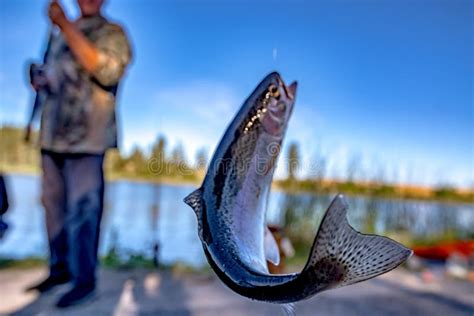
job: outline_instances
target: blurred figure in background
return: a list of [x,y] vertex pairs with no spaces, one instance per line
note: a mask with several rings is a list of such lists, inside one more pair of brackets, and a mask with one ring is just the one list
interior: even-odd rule
[[7,190],[4,177],[2,173],[0,173],[0,240],[2,239],[8,227],[7,223],[4,222],[2,216],[7,212],[9,208],[9,204]]
[[130,44],[123,30],[119,25],[111,23],[101,15],[103,0],[76,0],[82,16],[76,21],[70,21],[57,1],[51,2],[48,9],[48,16],[53,26],[60,30],[56,36],[51,36],[45,64],[37,66],[42,71],[31,71],[31,82],[34,90],[44,92],[45,96],[39,106],[42,110],[40,134],[40,143],[43,174],[42,179],[42,200],[45,210],[50,252],[50,274],[46,280],[30,288],[44,292],[59,284],[72,282],[73,286],[57,303],[57,307],[64,307],[82,302],[93,294],[96,286],[96,272],[99,231],[103,207],[104,182],[103,171],[104,154],[108,148],[117,147],[117,133],[115,113],[116,95],[119,83],[131,58]]

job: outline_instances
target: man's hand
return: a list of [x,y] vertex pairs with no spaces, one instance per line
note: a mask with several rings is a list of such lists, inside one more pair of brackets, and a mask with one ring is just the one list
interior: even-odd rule
[[48,15],[52,23],[62,29],[64,28],[64,26],[70,23],[64,12],[63,8],[61,6],[58,2],[59,1],[52,1],[49,6],[48,11]]
[[67,44],[80,65],[89,73],[93,73],[98,68],[99,62],[99,51],[94,45],[77,27],[74,23],[69,21],[64,12],[64,11],[57,0],[53,0],[49,6],[48,15],[53,25],[57,25],[60,29],[65,39]]
[[29,72],[30,78],[30,82],[35,91],[37,91],[48,85],[48,79],[45,73],[45,69],[44,65],[32,64],[31,63]]

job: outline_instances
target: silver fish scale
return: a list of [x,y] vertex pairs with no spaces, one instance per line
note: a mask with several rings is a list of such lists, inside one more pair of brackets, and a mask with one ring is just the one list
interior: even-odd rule
[[[249,267],[258,267],[258,270],[266,272],[265,260],[263,252],[263,233],[264,217],[258,218],[263,215],[264,210],[259,209],[260,199],[256,193],[263,190],[258,186],[267,184],[251,180],[256,178],[256,171],[255,161],[258,148],[262,146],[262,134],[260,126],[255,126],[253,129],[238,139],[230,149],[234,158],[225,169],[228,173],[226,177],[225,185],[222,194],[223,198],[219,210],[215,211],[219,213],[219,220],[215,231],[216,237],[216,243],[215,247],[221,248],[220,244],[226,245],[226,250],[236,257],[240,257]],[[252,182],[250,187],[245,185],[250,182]],[[254,227],[258,224],[258,230]]]

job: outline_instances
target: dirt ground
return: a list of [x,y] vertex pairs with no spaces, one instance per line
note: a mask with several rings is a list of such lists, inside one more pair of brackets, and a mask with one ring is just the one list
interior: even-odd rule
[[[30,269],[10,269],[0,270],[0,315],[112,315],[123,316],[146,315],[239,315],[282,315],[280,306],[256,302],[241,297],[229,290],[211,274],[195,274],[187,272],[137,270],[101,270],[99,288],[95,298],[82,305],[63,310],[55,309],[54,304],[59,296],[67,290],[67,284],[41,296],[35,293],[25,293],[23,289],[46,276],[46,268],[32,268]],[[429,283],[422,282],[417,275],[398,269],[378,278],[355,285],[322,293],[314,298],[297,304],[297,315],[431,315],[459,315],[474,316],[474,283],[446,278],[442,275],[435,278]]]

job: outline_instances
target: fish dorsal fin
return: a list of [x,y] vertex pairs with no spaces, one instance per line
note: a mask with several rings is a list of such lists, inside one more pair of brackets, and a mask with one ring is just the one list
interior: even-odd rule
[[201,213],[201,203],[202,191],[200,188],[194,191],[184,198],[184,202],[190,206],[195,211],[199,218],[199,214]]
[[202,220],[202,189],[200,188],[194,191],[184,198],[184,202],[190,206],[194,211],[196,215],[198,224],[198,233],[201,240],[204,241],[203,235]]
[[280,261],[279,247],[272,233],[268,227],[269,226],[265,226],[264,241],[264,248],[266,260],[271,262],[271,263],[275,265],[279,265]]

